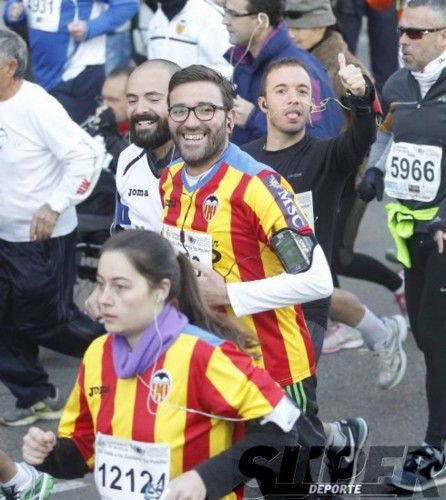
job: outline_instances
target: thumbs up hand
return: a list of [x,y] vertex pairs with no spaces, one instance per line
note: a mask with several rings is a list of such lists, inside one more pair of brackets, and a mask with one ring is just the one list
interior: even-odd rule
[[347,65],[345,57],[343,53],[338,53],[339,70],[338,74],[345,90],[356,96],[361,97],[365,95],[366,91],[366,82],[360,68],[352,64]]

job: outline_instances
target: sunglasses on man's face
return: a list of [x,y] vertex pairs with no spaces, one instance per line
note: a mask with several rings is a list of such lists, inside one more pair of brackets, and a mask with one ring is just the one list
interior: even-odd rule
[[424,35],[431,33],[437,32],[445,29],[445,27],[425,29],[426,28],[407,28],[402,26],[398,26],[397,29],[398,36],[401,37],[404,33],[410,40],[417,40],[422,39]]

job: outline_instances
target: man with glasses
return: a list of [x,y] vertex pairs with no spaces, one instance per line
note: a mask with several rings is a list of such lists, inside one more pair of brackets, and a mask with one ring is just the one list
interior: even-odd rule
[[256,347],[262,365],[312,419],[320,434],[320,446],[325,440],[321,424],[318,418],[313,375],[315,368],[313,346],[302,314],[301,303],[330,295],[332,288],[330,272],[324,255],[299,207],[295,204],[289,184],[269,167],[256,161],[229,141],[235,119],[234,92],[231,84],[215,71],[199,65],[186,68],[173,75],[169,85],[169,126],[172,138],[183,159],[163,172],[160,179],[160,187],[164,210],[163,233],[178,251],[187,253],[199,272],[200,291],[209,307],[217,307],[238,318],[258,339],[261,345]]
[[368,169],[359,190],[364,200],[381,199],[384,191],[396,201],[387,205],[389,229],[396,243],[398,261],[404,264],[405,290],[409,320],[417,345],[424,354],[426,366],[426,387],[428,406],[428,425],[423,444],[410,453],[402,469],[395,472],[390,481],[396,487],[411,491],[424,490],[433,486],[446,483],[446,463],[444,449],[446,434],[446,364],[444,358],[446,350],[446,253],[444,249],[446,238],[446,155],[445,134],[446,112],[446,0],[409,0],[403,11],[398,30],[404,67],[392,75],[383,88],[383,96],[390,110],[379,131],[377,141],[372,147]]
[[327,101],[335,95],[327,74],[320,62],[306,51],[298,47],[289,37],[287,26],[283,19],[284,2],[280,0],[226,0],[223,22],[228,30],[231,43],[236,45],[228,51],[225,56],[234,67],[233,81],[238,95],[235,101],[235,127],[232,140],[235,144],[242,145],[266,134],[266,123],[265,116],[257,106],[262,76],[266,68],[272,61],[286,57],[294,57],[302,61],[308,66],[312,82],[314,106],[311,123],[308,128],[309,134],[321,138],[335,137],[339,134],[343,123],[343,117],[339,106],[334,102]]

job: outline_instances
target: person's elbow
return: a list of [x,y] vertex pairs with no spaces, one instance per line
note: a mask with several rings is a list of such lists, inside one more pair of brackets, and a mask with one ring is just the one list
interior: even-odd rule
[[321,246],[319,244],[314,248],[312,264],[307,272],[308,284],[312,287],[315,300],[326,298],[332,295],[333,291],[333,283],[331,271],[324,253]]

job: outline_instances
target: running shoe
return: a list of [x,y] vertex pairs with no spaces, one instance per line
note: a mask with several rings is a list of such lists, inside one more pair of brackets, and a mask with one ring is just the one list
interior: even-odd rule
[[53,487],[54,481],[53,477],[46,473],[41,472],[25,463],[23,462],[17,465],[25,468],[29,473],[29,482],[23,486],[18,488],[14,486],[8,487],[0,487],[0,490],[3,494],[5,500],[45,500],[49,498]]
[[48,397],[38,402],[27,408],[14,408],[5,412],[0,415],[0,424],[7,426],[14,426],[29,425],[39,420],[48,420],[59,419],[62,413],[63,402],[57,389],[54,397]]
[[322,354],[327,354],[334,353],[342,349],[352,349],[361,347],[364,343],[362,336],[358,330],[352,328],[345,324],[330,320],[324,340],[322,350]]
[[421,492],[433,487],[437,487],[446,484],[446,461],[444,453],[440,450],[434,447],[425,445],[409,452],[406,460],[402,468],[395,470],[392,476],[386,478],[386,483],[391,485],[396,488],[412,492]]
[[407,339],[407,326],[404,318],[400,315],[395,315],[390,317],[383,317],[382,320],[390,334],[389,339],[380,345],[376,347],[374,353],[377,358],[378,366],[378,386],[383,389],[389,389],[394,387],[403,379],[407,365],[407,356],[401,343]]
[[360,457],[364,457],[363,449],[368,436],[368,426],[365,420],[361,418],[352,418],[338,421],[334,423],[346,438],[346,443],[342,448],[332,447],[327,448],[327,464],[331,482],[334,483],[340,482],[349,484],[353,484],[356,478],[361,471],[358,472],[358,465],[360,461]]

